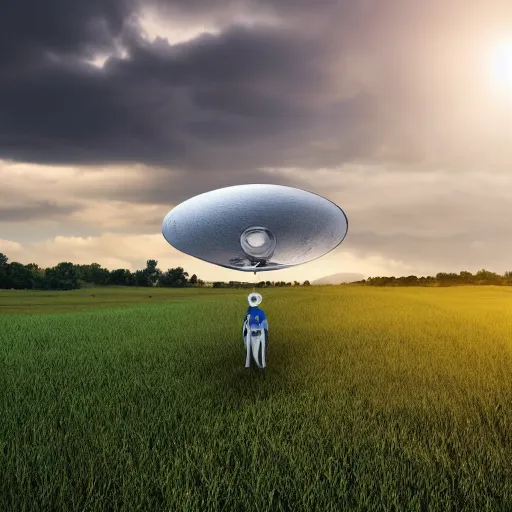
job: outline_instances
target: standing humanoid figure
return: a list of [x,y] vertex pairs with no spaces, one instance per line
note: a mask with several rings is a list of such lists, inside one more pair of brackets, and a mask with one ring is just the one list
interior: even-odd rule
[[[264,329],[265,339],[265,361],[266,359],[266,354],[268,343],[268,322],[264,311],[258,307],[262,301],[262,296],[257,293],[251,293],[248,297],[249,308],[244,316],[243,333],[244,344],[246,343],[247,329]],[[248,326],[248,318],[250,322]]]

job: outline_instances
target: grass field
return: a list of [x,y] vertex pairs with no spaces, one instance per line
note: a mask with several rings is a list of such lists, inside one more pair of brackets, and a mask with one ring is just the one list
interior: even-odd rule
[[0,510],[4,511],[210,511],[341,511],[345,510],[448,511],[512,511],[512,287],[428,288],[311,287],[262,290],[270,331],[268,369],[263,373],[244,369],[245,355],[240,330],[246,307],[247,290],[182,290],[102,289],[55,293],[0,291]]

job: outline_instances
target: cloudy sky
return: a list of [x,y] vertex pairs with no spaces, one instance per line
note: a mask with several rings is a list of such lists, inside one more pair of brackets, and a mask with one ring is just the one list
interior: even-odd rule
[[174,250],[161,236],[161,220],[172,207],[193,195],[221,187],[247,183],[273,183],[299,187],[322,195],[342,206],[349,219],[350,231],[342,245],[324,258],[296,268],[265,274],[275,280],[312,279],[338,272],[357,272],[367,275],[409,275],[487,268],[499,272],[512,269],[512,2],[508,0],[336,0],[26,0],[5,0],[0,18],[0,249],[13,261],[51,266],[61,261],[98,262],[109,268],[142,268],[148,258],[158,259],[161,270],[180,265],[206,280],[260,278],[197,261]]

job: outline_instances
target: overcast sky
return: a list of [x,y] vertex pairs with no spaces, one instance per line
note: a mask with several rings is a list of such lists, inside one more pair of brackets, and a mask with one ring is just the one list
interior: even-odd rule
[[485,268],[499,272],[512,269],[512,1],[504,0],[455,1],[373,0],[46,0],[4,0],[0,18],[0,249],[13,261],[51,266],[61,261],[97,262],[109,268],[142,268],[148,258],[158,259],[161,270],[180,265],[204,279],[261,279],[195,260],[174,250],[161,236],[161,221],[172,207],[193,195],[225,186],[248,183],[273,183],[299,187],[322,195],[337,203],[347,213],[350,229],[344,242],[328,256],[297,268],[264,274],[273,280],[313,279],[337,272],[359,272],[366,276],[424,274]]

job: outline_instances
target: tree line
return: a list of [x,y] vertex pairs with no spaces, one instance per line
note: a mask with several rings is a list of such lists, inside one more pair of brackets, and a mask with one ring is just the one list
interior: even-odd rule
[[147,260],[146,268],[132,272],[127,269],[108,270],[97,263],[79,265],[68,262],[62,262],[54,267],[42,268],[34,263],[24,265],[18,262],[9,262],[8,257],[0,252],[0,289],[60,290],[72,290],[87,286],[135,286],[150,287],[154,286],[169,287],[204,286],[204,281],[198,279],[195,273],[189,280],[189,274],[181,267],[168,269],[165,273],[158,269],[156,260]]
[[474,274],[468,271],[462,271],[458,273],[438,273],[434,276],[418,277],[414,275],[398,277],[370,277],[366,280],[358,281],[351,284],[359,284],[371,286],[449,286],[472,285],[512,285],[512,271],[507,271],[502,275],[485,269],[481,269]]
[[[151,259],[146,261],[146,268],[132,272],[127,269],[108,270],[97,263],[79,265],[68,262],[62,262],[53,267],[43,268],[34,263],[24,265],[18,262],[10,262],[5,254],[0,253],[0,289],[62,290],[71,290],[89,286],[181,287],[191,286],[195,287],[212,286],[216,288],[240,288],[292,286],[292,283],[263,281],[257,284],[236,281],[207,283],[199,278],[194,273],[189,279],[189,274],[181,267],[171,268],[164,272],[159,269],[157,261]],[[310,285],[309,281],[305,281],[303,285]],[[293,285],[301,285],[296,280]]]
[[[146,261],[146,268],[132,272],[127,269],[108,270],[97,263],[79,265],[64,261],[54,267],[42,268],[33,262],[26,265],[17,262],[9,262],[8,257],[0,252],[0,289],[65,290],[77,289],[86,286],[100,286],[177,287],[198,287],[211,286],[215,288],[258,288],[304,286],[310,286],[310,282],[262,281],[255,283],[236,281],[207,283],[193,274],[189,279],[189,274],[181,267],[171,268],[164,272],[159,269],[157,261],[151,259]],[[456,273],[439,273],[434,276],[418,277],[414,275],[397,277],[391,276],[373,277],[350,284],[373,286],[446,286],[469,285],[512,285],[512,271],[507,271],[503,275],[483,269],[473,274],[467,270]]]

